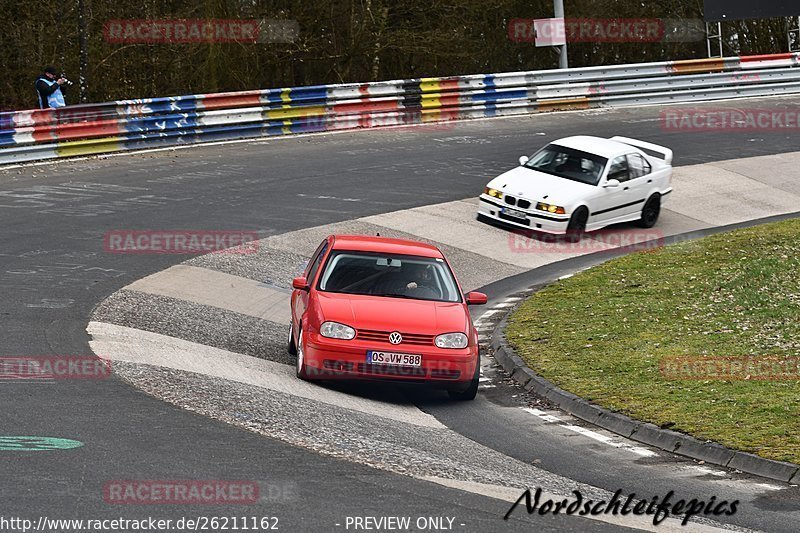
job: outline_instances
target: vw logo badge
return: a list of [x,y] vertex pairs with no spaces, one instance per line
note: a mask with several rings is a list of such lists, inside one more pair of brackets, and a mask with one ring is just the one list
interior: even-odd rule
[[402,335],[398,332],[391,332],[389,336],[389,342],[394,345],[400,344],[402,341]]

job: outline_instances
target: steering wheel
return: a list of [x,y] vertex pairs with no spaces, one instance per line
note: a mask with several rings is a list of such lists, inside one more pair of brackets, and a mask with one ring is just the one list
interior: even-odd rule
[[442,296],[439,291],[426,285],[420,285],[415,282],[411,282],[406,285],[404,292],[405,295],[423,299],[441,299]]

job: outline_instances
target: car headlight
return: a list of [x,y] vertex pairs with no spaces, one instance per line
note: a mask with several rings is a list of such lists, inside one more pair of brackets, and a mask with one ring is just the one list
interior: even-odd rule
[[488,195],[498,199],[502,198],[503,194],[501,191],[489,187],[485,187],[484,193]]
[[435,343],[438,348],[457,349],[465,348],[468,344],[468,337],[463,333],[449,333],[440,335],[435,338]]
[[355,337],[356,333],[355,329],[349,326],[337,322],[327,321],[322,324],[320,328],[320,333],[323,337],[347,340],[351,340]]
[[554,205],[541,202],[539,202],[536,206],[537,209],[551,213],[558,214],[566,214],[564,207]]

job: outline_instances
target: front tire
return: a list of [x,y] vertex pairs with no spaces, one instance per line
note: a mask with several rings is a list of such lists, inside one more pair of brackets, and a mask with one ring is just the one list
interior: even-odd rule
[[659,194],[655,194],[649,198],[642,209],[641,216],[638,222],[638,225],[643,228],[652,228],[656,224],[660,214],[661,198]]
[[579,207],[573,214],[569,221],[565,237],[566,241],[572,243],[576,243],[580,241],[585,233],[589,215],[588,210],[584,207]]
[[296,349],[297,353],[296,370],[296,377],[305,381],[309,381],[307,364],[306,366],[305,362],[302,329],[298,330]]
[[297,349],[293,334],[293,321],[290,321],[290,325],[289,330],[287,342],[287,352],[291,355],[297,355]]
[[469,383],[465,389],[449,389],[448,394],[451,400],[458,401],[473,401],[477,395],[479,385],[480,371],[480,354],[477,361],[475,373],[472,380]]

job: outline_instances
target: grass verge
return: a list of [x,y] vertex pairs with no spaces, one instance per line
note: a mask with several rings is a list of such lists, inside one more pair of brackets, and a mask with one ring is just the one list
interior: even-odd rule
[[[800,356],[800,220],[796,219],[712,236],[622,257],[551,285],[529,299],[510,317],[506,335],[511,345],[532,369],[561,388],[628,416],[772,459],[800,463],[800,369],[796,363]],[[752,366],[769,359],[770,365]]]

